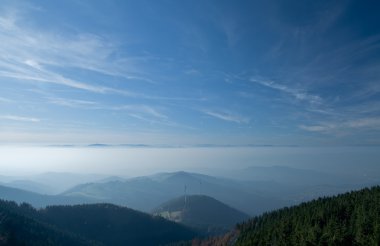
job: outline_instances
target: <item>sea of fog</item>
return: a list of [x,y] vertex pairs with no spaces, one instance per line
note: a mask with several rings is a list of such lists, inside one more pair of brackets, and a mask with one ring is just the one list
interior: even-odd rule
[[216,175],[227,175],[230,170],[242,169],[251,166],[270,166],[279,165],[309,169],[334,169],[338,168],[344,170],[345,165],[357,165],[359,169],[361,165],[380,165],[380,147],[246,147],[189,147],[173,148],[135,147],[54,147],[18,146],[0,146],[0,175],[26,175],[47,172],[69,172],[114,175],[129,177],[144,175],[160,172],[168,172],[181,170]]

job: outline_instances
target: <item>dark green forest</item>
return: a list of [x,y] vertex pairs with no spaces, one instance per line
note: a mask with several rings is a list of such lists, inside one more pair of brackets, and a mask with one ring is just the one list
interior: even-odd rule
[[53,225],[51,225],[35,219],[37,211],[29,205],[24,203],[19,206],[15,202],[1,201],[0,199],[0,246],[10,245],[8,246],[29,245],[33,246],[58,245],[101,245],[70,232],[62,230]]
[[37,210],[27,204],[18,205],[14,202],[0,201],[0,245],[10,245],[14,246],[21,245],[126,245],[162,245],[181,240],[189,240],[197,235],[194,231],[176,223],[127,208],[108,204],[81,205],[71,206],[51,206],[41,210]]
[[248,221],[237,226],[237,229],[240,233],[235,245],[239,246],[258,245],[368,245],[380,245],[380,187],[367,188],[359,191],[355,191],[333,197],[326,198],[322,198],[296,206],[282,209],[255,217]]

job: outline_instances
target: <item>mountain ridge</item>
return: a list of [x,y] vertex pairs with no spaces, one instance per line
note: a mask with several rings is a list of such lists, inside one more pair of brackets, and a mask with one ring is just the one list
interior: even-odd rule
[[256,214],[290,204],[288,202],[265,194],[264,192],[260,193],[251,187],[243,186],[235,181],[230,179],[216,177],[200,174],[184,172],[164,173],[157,174],[150,176],[145,176],[128,179],[122,182],[92,183],[84,184],[71,188],[60,195],[79,197],[83,196],[88,197],[97,197],[104,202],[127,206],[139,210],[148,212],[164,202],[184,194],[184,190],[186,189],[187,194],[192,195],[200,194],[210,196],[232,207],[234,207],[248,214]]
[[201,195],[187,195],[172,199],[162,204],[151,212],[155,215],[159,215],[167,219],[178,222],[193,228],[196,228],[208,234],[218,234],[229,231],[236,223],[241,222],[249,218],[248,215],[217,200],[209,196]]

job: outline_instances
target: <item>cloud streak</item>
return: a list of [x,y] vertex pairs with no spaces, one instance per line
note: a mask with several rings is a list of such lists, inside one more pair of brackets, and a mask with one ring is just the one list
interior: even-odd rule
[[116,89],[105,85],[96,84],[92,84],[67,77],[64,72],[57,72],[67,69],[80,69],[98,73],[109,76],[120,77],[124,79],[145,81],[150,83],[154,82],[150,78],[146,78],[144,74],[137,63],[135,58],[122,57],[118,58],[113,57],[118,48],[112,41],[103,37],[92,34],[84,33],[68,36],[51,33],[22,25],[23,20],[16,11],[8,10],[4,13],[0,14],[0,50],[0,77],[16,79],[22,82],[29,82],[50,83],[95,93],[103,93],[116,94],[133,97],[149,97],[147,95],[136,93],[123,89]]
[[211,116],[220,120],[241,124],[245,124],[249,123],[249,119],[245,117],[238,115],[226,112],[222,112],[206,110],[201,112],[209,116]]
[[345,131],[348,133],[352,132],[354,130],[380,130],[380,117],[370,117],[366,118],[354,119],[338,122],[324,122],[319,124],[309,125],[300,125],[299,128],[306,131],[313,132],[328,133],[337,132],[341,132],[347,130],[352,130],[350,131]]
[[168,119],[168,117],[155,108],[148,105],[142,104],[138,104],[116,105],[106,105],[93,101],[81,100],[75,99],[71,99],[55,97],[56,98],[50,97],[48,99],[50,103],[62,106],[70,107],[75,108],[79,108],[89,110],[93,109],[94,110],[120,111],[126,111],[131,112],[135,114],[137,113],[151,116],[152,117],[162,119]]
[[0,103],[9,103],[13,101],[7,98],[1,97],[0,98]]
[[101,110],[118,112],[125,113],[129,116],[136,119],[149,123],[189,129],[194,129],[188,126],[179,124],[169,119],[169,117],[158,109],[149,105],[143,104],[135,104],[113,105],[106,105],[99,102],[82,100],[62,98],[56,97],[57,98],[49,97],[48,99],[50,103],[66,107],[82,109],[87,110]]
[[13,115],[2,115],[1,114],[0,119],[7,120],[16,121],[27,122],[31,122],[36,123],[41,121],[40,119],[36,118],[28,117]]
[[70,107],[75,108],[86,108],[84,109],[98,108],[98,104],[96,102],[92,101],[81,100],[71,99],[61,98],[55,97],[57,98],[48,98],[49,102],[57,105]]
[[[54,66],[75,67],[93,71],[112,76],[118,76],[129,79],[145,80],[141,71],[136,65],[136,59],[127,57],[113,58],[113,54],[117,51],[118,47],[113,41],[104,37],[90,33],[79,33],[75,35],[64,35],[57,33],[51,33],[23,25],[24,20],[20,13],[11,9],[6,9],[0,17],[0,25],[2,29],[0,33],[2,40],[1,48],[4,56],[12,59],[16,57],[18,62],[24,62],[36,68],[40,68],[47,65]],[[8,47],[8,52],[3,48]]]
[[258,79],[253,77],[249,79],[251,80],[250,81],[261,85],[287,94],[290,95],[296,99],[302,101],[306,101],[314,105],[322,104],[322,100],[320,96],[316,95],[310,94],[303,90],[294,88],[280,84],[270,80]]
[[118,106],[110,108],[110,109],[115,110],[124,110],[137,113],[142,113],[146,115],[149,115],[156,118],[163,119],[168,119],[168,117],[160,112],[156,109],[150,106],[146,105],[121,105],[123,106]]

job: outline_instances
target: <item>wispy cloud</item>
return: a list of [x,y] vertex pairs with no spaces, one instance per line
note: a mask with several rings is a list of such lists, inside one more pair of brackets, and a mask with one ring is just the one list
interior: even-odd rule
[[366,118],[354,119],[344,121],[336,122],[323,122],[319,124],[309,125],[300,125],[299,128],[303,130],[312,132],[331,133],[338,132],[355,133],[352,131],[357,130],[380,130],[380,117],[370,117]]
[[161,112],[157,109],[153,107],[146,105],[125,105],[111,109],[114,110],[119,110],[126,111],[129,116],[142,121],[146,122],[150,124],[167,126],[172,127],[192,130],[196,129],[194,127],[179,123],[171,119],[166,115]]
[[[8,52],[4,53],[10,58],[18,57],[18,62],[24,57],[24,62],[34,67],[40,68],[43,65],[73,67],[80,68],[114,76],[119,76],[128,79],[146,80],[151,81],[144,77],[141,71],[136,65],[135,58],[124,57],[116,58],[112,57],[118,49],[118,45],[114,41],[102,36],[90,33],[80,33],[68,36],[56,33],[51,33],[24,25],[25,20],[19,11],[15,11],[12,9],[6,9],[0,17],[0,25],[3,29],[0,33],[3,42],[1,46],[2,52],[4,47],[8,47]],[[13,53],[14,55],[8,56]]]
[[23,25],[24,20],[17,11],[8,10],[0,14],[0,38],[2,41],[0,44],[0,77],[11,78],[26,82],[52,83],[73,88],[96,93],[110,93],[138,97],[143,95],[125,90],[113,88],[105,85],[95,84],[74,79],[69,77],[56,69],[81,69],[99,73],[104,75],[117,76],[129,80],[140,80],[152,83],[151,79],[146,77],[137,64],[136,59],[125,57],[115,58],[113,54],[117,51],[118,47],[112,40],[106,38],[95,34],[83,33],[68,36],[60,35],[33,28],[29,25]]
[[160,109],[144,104],[135,104],[113,105],[107,105],[103,103],[99,102],[83,100],[72,99],[64,98],[57,98],[49,97],[48,99],[50,103],[66,107],[82,109],[89,110],[95,110],[116,111],[125,113],[131,117],[146,122],[157,124],[170,126],[184,128],[191,128],[177,123],[173,121],[165,114]]
[[347,122],[346,121],[344,125],[351,128],[367,128],[380,129],[380,117],[376,117],[372,118],[365,118],[353,120]]
[[199,70],[192,68],[184,70],[184,73],[187,75],[201,75],[201,72]]
[[380,112],[380,101],[376,100],[368,100],[367,102],[363,102],[359,104],[355,105],[348,105],[345,107],[343,107],[343,110],[352,115],[352,114],[357,115],[362,115],[379,114]]
[[251,76],[250,81],[272,89],[277,90],[292,96],[293,97],[298,100],[302,101],[306,101],[312,104],[320,104],[322,103],[322,99],[320,96],[311,94],[301,89],[295,88],[278,83],[275,82],[271,80],[261,79],[256,78]]
[[9,103],[13,101],[7,98],[1,97],[0,98],[0,103]]
[[321,125],[300,125],[299,128],[306,131],[315,132],[325,132],[331,129],[330,127]]
[[72,99],[61,98],[55,97],[57,98],[48,98],[49,102],[57,105],[70,107],[77,108],[83,108],[87,109],[92,108],[99,108],[99,105],[96,103],[98,102],[82,100]]
[[143,114],[152,117],[162,119],[168,119],[168,117],[157,109],[151,106],[143,104],[135,104],[113,105],[107,105],[103,103],[93,101],[73,99],[64,98],[56,97],[49,97],[48,99],[50,103],[62,106],[70,107],[75,108],[79,108],[89,110],[91,109],[96,110],[119,111],[126,111],[132,114]]
[[250,122],[249,118],[235,114],[234,114],[227,112],[212,111],[208,110],[203,110],[205,111],[201,111],[205,114],[224,121],[232,122],[240,124],[246,124]]
[[[109,102],[104,102],[93,100],[93,101],[78,99],[59,97],[53,95],[42,91],[36,90],[31,90],[42,95],[47,99],[48,103],[74,108],[90,110],[122,111],[131,112],[135,115],[138,114],[142,114],[157,118],[169,120],[168,116],[161,111],[166,109],[158,105],[144,104],[113,104]],[[170,97],[159,97],[143,95],[140,95],[140,98],[144,99],[153,100],[181,101],[203,101],[208,100],[205,98],[192,98]]]
[[40,122],[41,120],[37,118],[28,117],[12,115],[0,115],[0,119],[7,120],[15,121],[30,122]]
[[3,77],[11,78],[23,81],[28,81],[44,83],[50,83],[65,86],[72,88],[88,91],[88,92],[101,93],[103,94],[108,93],[118,94],[128,96],[137,97],[138,94],[124,90],[115,89],[103,86],[92,85],[74,80],[65,77],[59,74],[49,72],[45,70],[41,70],[38,72],[24,70],[22,74],[14,71],[11,72],[7,71],[0,71],[0,76]]
[[146,105],[123,105],[121,106],[111,107],[108,109],[117,110],[123,110],[131,112],[133,112],[133,115],[136,115],[136,113],[140,113],[151,116],[156,118],[163,119],[168,119],[168,117],[154,108],[150,106]]

